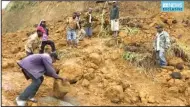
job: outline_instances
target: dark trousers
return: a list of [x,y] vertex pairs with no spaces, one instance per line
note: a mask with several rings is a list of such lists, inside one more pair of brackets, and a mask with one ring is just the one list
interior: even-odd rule
[[54,42],[50,40],[46,40],[48,41],[42,41],[41,48],[40,52],[38,53],[44,53],[44,49],[46,45],[50,45],[53,53],[56,49],[55,48]]
[[37,79],[36,79],[31,75],[28,76],[32,79],[32,83],[20,94],[19,99],[21,100],[25,100],[25,101],[29,99],[34,97],[36,94],[36,93],[38,90],[44,79],[44,77],[43,76]]

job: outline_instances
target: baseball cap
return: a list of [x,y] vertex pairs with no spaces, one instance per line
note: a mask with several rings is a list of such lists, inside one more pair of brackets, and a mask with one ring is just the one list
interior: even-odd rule
[[58,57],[57,53],[53,52],[49,54],[51,55],[50,56],[55,58],[56,60],[60,60]]

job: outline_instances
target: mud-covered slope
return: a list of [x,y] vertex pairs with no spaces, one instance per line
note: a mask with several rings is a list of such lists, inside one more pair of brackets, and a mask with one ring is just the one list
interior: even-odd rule
[[[70,92],[65,96],[68,97],[73,98],[82,105],[111,105],[115,106],[120,105],[141,105],[139,106],[148,105],[190,105],[190,65],[188,61],[184,60],[182,55],[189,55],[190,35],[189,29],[190,27],[188,16],[190,16],[188,9],[181,13],[160,13],[158,9],[151,10],[151,8],[147,8],[148,2],[120,2],[121,10],[121,29],[119,35],[120,38],[118,46],[113,40],[110,34],[97,36],[100,30],[100,20],[92,25],[94,31],[92,40],[85,39],[79,43],[79,47],[76,49],[71,49],[66,46],[66,41],[65,20],[61,17],[54,20],[54,16],[49,16],[47,23],[50,30],[50,39],[54,41],[61,60],[54,64],[57,69],[60,69],[60,75],[68,78],[77,80],[76,84],[72,84]],[[24,57],[25,57],[24,46],[28,36],[27,34],[35,30],[35,29],[27,20],[24,24],[29,26],[24,29],[17,27],[19,30],[2,35],[2,105],[15,105],[14,100],[23,90],[26,86],[30,84],[30,81],[26,81],[16,62]],[[125,60],[124,55],[126,51],[128,52],[132,50],[135,54],[139,54],[152,56],[152,43],[156,31],[155,30],[154,26],[162,22],[165,26],[165,30],[169,32],[171,38],[176,41],[175,43],[179,45],[184,52],[180,51],[176,52],[180,54],[179,56],[171,54],[167,59],[170,65],[168,68],[162,69],[152,66],[147,70],[144,68],[147,66],[136,67],[137,62],[132,62],[129,60]],[[37,99],[44,97],[52,96],[53,86],[53,78],[46,77],[36,96]],[[182,79],[172,79],[169,75],[173,72],[182,72]],[[103,4],[97,4],[97,10],[94,14],[99,18],[102,12],[100,11]],[[31,24],[38,23],[41,17],[29,20],[35,22]],[[177,69],[178,62],[183,65],[184,69],[182,70]],[[142,64],[150,64],[153,62],[147,62],[147,60],[143,60]],[[41,105],[40,103],[34,104],[30,102],[29,105]],[[48,2],[51,3],[59,4],[61,2]],[[48,101],[45,105],[51,105]],[[140,8],[134,8],[138,5]],[[134,13],[139,15],[135,17]],[[40,6],[45,2],[41,2]],[[155,1],[152,5],[156,5]],[[59,14],[58,11],[54,14]],[[67,13],[72,15],[72,12]],[[172,22],[177,20],[177,23]],[[88,8],[87,6],[82,8]]]

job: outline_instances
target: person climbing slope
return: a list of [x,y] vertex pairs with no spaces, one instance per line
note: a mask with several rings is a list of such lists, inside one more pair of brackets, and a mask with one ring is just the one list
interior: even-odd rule
[[45,31],[47,36],[49,35],[49,30],[46,25],[46,22],[43,18],[38,25],[39,26],[43,27]]
[[24,74],[26,79],[32,79],[32,83],[16,98],[16,102],[18,106],[25,106],[27,101],[29,100],[35,102],[37,101],[34,98],[35,95],[38,90],[44,79],[43,75],[55,78],[55,79],[59,79],[63,81],[67,81],[67,79],[62,77],[58,76],[54,68],[53,67],[52,63],[56,62],[56,60],[59,60],[57,54],[55,53],[51,53],[49,54],[46,53],[42,54],[34,54],[27,57],[23,59],[19,62],[17,63],[22,69],[23,74]]
[[47,21],[41,20],[40,23],[37,28],[39,28],[43,29],[43,34],[42,39],[41,48],[39,52],[40,53],[44,53],[44,49],[46,45],[50,45],[51,47],[52,52],[54,52],[55,54],[56,50],[55,45],[53,41],[49,40],[48,39],[49,32],[47,28],[46,27],[46,23],[45,22]]
[[35,49],[38,48],[39,48],[40,44],[41,44],[41,40],[40,39],[43,35],[44,29],[43,31],[42,27],[38,27],[36,32],[34,34],[30,35],[25,46],[26,55],[28,56],[33,54]]

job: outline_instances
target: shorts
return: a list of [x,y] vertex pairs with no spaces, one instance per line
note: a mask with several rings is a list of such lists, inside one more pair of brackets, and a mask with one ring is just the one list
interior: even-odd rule
[[91,27],[87,27],[85,30],[86,32],[87,37],[88,36],[92,36],[92,28]]
[[68,30],[67,33],[67,41],[70,40],[76,40],[76,35],[77,37],[76,32],[75,30]]
[[111,20],[111,31],[119,31],[119,20],[118,19],[116,20]]

